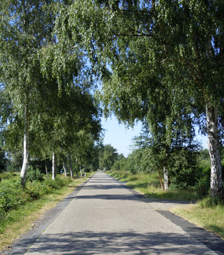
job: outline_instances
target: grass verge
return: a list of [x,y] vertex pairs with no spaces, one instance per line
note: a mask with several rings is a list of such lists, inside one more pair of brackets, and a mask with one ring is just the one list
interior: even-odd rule
[[4,229],[0,235],[0,251],[10,247],[14,240],[18,238],[32,228],[34,222],[40,218],[45,212],[55,206],[66,197],[71,193],[72,193],[75,188],[88,179],[93,173],[88,173],[86,178],[82,178],[76,179],[70,182],[68,186],[62,187],[61,189],[55,190],[55,192],[44,196],[36,200],[28,202],[25,204],[18,207],[17,209],[9,211],[4,219]]
[[180,216],[184,218],[198,226],[201,227],[218,235],[222,238],[224,239],[224,206],[219,205],[212,207],[208,208],[208,207],[203,208],[200,204],[200,201],[198,204],[185,206],[180,208],[173,208],[169,211]]
[[[158,179],[158,175],[155,173],[146,174],[144,173],[131,174],[130,172],[120,171],[109,171],[107,173],[120,181],[125,182],[126,185],[135,190],[147,196],[147,197],[160,199],[183,200],[181,201],[187,200],[196,201],[198,198],[194,191],[175,190],[167,191],[162,191]],[[209,198],[205,198],[201,200],[196,204],[193,204],[182,207],[177,207],[170,210],[171,212],[180,216],[200,227],[201,227],[218,235],[224,239],[224,205],[215,205]]]
[[145,195],[150,198],[163,199],[183,201],[193,201],[197,200],[197,196],[195,191],[191,190],[173,190],[163,191],[161,188],[159,181],[159,177],[157,173],[139,173],[133,174],[129,172],[125,171],[108,171],[107,173],[111,176],[119,180],[119,181],[126,182],[125,184],[129,187]]

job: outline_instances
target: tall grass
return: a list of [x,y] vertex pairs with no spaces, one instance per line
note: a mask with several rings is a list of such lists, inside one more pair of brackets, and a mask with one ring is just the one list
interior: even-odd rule
[[162,199],[179,200],[179,201],[183,200],[194,201],[198,199],[198,197],[196,193],[192,188],[187,190],[179,190],[172,189],[174,190],[163,191],[160,185],[158,173],[157,172],[149,173],[142,173],[142,172],[134,174],[127,171],[109,171],[108,174],[122,182],[126,182],[126,185],[131,188],[137,191],[146,195],[146,196],[151,198]]
[[171,212],[180,216],[188,220],[196,225],[214,233],[218,235],[224,239],[224,205],[218,204],[213,201],[213,203],[210,198],[205,198],[201,200],[196,204],[177,208],[173,208],[172,207]]

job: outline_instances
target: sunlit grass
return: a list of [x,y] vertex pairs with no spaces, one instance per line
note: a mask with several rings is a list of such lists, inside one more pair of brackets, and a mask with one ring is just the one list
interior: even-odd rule
[[126,185],[131,188],[141,193],[146,195],[147,197],[161,199],[179,200],[180,201],[182,200],[195,201],[197,198],[196,192],[191,190],[192,191],[184,190],[175,190],[163,191],[160,185],[158,173],[154,172],[155,173],[139,173],[133,174],[129,172],[123,171],[110,171],[107,173],[122,182],[125,182]]
[[25,233],[32,228],[33,223],[38,219],[48,210],[54,207],[61,201],[71,193],[73,192],[75,188],[88,179],[93,173],[88,173],[86,178],[82,178],[76,179],[70,182],[68,186],[63,187],[60,189],[54,191],[54,193],[49,194],[31,202],[28,202],[24,205],[19,206],[16,210],[12,210],[7,213],[7,215],[0,219],[0,228],[5,228],[0,235],[0,251],[5,249],[12,244],[13,241],[20,236]]
[[224,206],[219,205],[212,207],[208,208],[208,207],[205,208],[201,207],[200,202],[199,204],[184,206],[185,207],[174,208],[170,211],[188,220],[198,226],[204,228],[209,231],[213,232],[224,238]]

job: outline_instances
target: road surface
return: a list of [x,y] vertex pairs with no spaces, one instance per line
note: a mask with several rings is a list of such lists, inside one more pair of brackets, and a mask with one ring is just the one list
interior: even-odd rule
[[99,170],[79,192],[76,196],[62,212],[48,227],[44,232],[28,250],[25,255],[33,255],[46,254],[50,255],[65,254],[126,254],[130,255],[135,254],[145,254],[156,255],[167,254],[178,255],[183,254],[212,255],[217,254],[206,246],[194,238],[161,214],[148,204],[141,200],[121,184]]

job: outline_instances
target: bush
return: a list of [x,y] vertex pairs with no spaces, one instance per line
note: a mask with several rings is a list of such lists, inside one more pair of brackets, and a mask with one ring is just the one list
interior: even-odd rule
[[120,170],[120,162],[118,161],[116,161],[113,165],[111,169],[112,170]]
[[18,180],[16,181],[10,181],[5,183],[0,186],[0,211],[2,212],[6,212],[10,210],[11,209],[15,208],[19,205],[24,204],[27,200],[28,198],[25,192],[22,188],[21,184]]
[[29,200],[37,199],[41,197],[43,194],[44,196],[44,190],[42,189],[41,182],[35,180],[31,182],[27,182],[26,184],[26,188],[25,192],[29,195]]
[[26,175],[26,180],[32,182],[36,180],[36,181],[40,181],[40,182],[44,180],[44,175],[40,172],[38,168],[34,170],[32,166],[31,165],[28,169],[27,176]]
[[[43,176],[38,173],[40,171],[36,171],[37,175],[33,176],[40,180],[35,180],[31,174],[31,177],[32,181],[27,181],[25,189],[23,189],[21,183],[19,179],[7,180],[1,182],[0,189],[0,217],[3,217],[9,210],[14,209],[18,206],[32,200],[37,199],[41,197],[46,194],[52,193],[54,190],[59,189],[64,186],[68,184],[71,180],[67,178],[64,178],[58,175],[55,180],[48,178],[43,181],[38,181],[43,180]],[[11,175],[8,172],[7,175]]]
[[63,186],[67,185],[70,181],[70,179],[64,179],[57,176],[56,176],[55,180],[53,180],[49,178],[45,179],[44,184],[48,186],[53,189],[59,189]]

